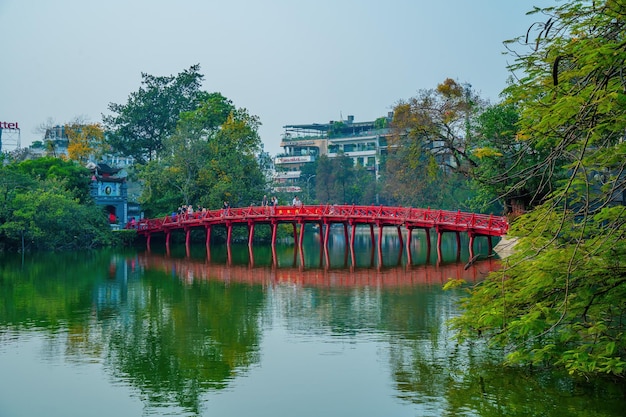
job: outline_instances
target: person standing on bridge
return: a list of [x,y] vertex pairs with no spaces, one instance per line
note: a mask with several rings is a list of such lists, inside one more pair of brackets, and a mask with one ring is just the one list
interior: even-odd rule
[[292,203],[293,206],[296,207],[301,207],[302,205],[302,203],[298,196],[296,195],[293,200]]

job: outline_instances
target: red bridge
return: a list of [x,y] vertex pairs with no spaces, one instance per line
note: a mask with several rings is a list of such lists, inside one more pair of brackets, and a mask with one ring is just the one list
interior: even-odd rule
[[[468,233],[470,258],[474,257],[473,245],[475,236],[484,236],[488,237],[490,252],[492,248],[491,237],[504,235],[508,230],[508,223],[506,217],[471,213],[401,207],[341,205],[312,205],[299,207],[289,206],[267,207],[254,206],[242,208],[233,208],[199,212],[191,214],[167,216],[163,218],[151,219],[144,219],[133,225],[128,224],[126,228],[136,228],[139,235],[146,237],[149,251],[151,237],[155,234],[165,233],[168,251],[171,232],[179,230],[186,232],[186,247],[190,246],[190,231],[201,227],[206,230],[206,246],[208,252],[212,226],[226,227],[227,233],[227,244],[230,249],[233,226],[246,226],[248,230],[248,246],[252,247],[255,225],[270,225],[272,233],[272,247],[275,247],[278,224],[289,223],[293,225],[294,241],[301,250],[304,236],[306,223],[317,224],[322,235],[321,241],[327,255],[330,226],[334,224],[343,225],[343,230],[354,260],[354,239],[356,226],[369,226],[372,242],[375,241],[374,226],[378,226],[378,252],[381,257],[382,231],[384,227],[396,227],[402,247],[403,243],[402,227],[407,230],[406,252],[410,262],[411,256],[410,248],[413,229],[421,229],[425,231],[430,252],[430,230],[436,230],[438,256],[441,260],[441,239],[443,232],[456,232],[458,250],[460,250],[460,233]],[[348,226],[351,226],[351,237],[348,236]]]

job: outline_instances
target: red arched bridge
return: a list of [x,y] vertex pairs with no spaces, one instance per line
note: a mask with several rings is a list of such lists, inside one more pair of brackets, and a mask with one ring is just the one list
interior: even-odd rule
[[[138,235],[145,236],[149,251],[151,237],[156,234],[165,234],[167,248],[169,249],[170,236],[173,231],[184,231],[186,235],[186,244],[189,248],[191,230],[201,228],[206,229],[206,246],[208,251],[212,226],[226,227],[227,233],[227,244],[230,248],[233,226],[246,226],[248,230],[248,246],[252,247],[255,225],[269,225],[271,229],[271,244],[275,246],[278,224],[289,223],[293,225],[293,234],[297,247],[301,249],[305,231],[305,224],[317,224],[322,235],[321,243],[327,253],[330,226],[334,224],[343,225],[343,232],[353,255],[356,226],[369,226],[372,242],[375,241],[374,226],[378,227],[378,246],[380,255],[382,243],[382,231],[384,227],[396,227],[401,246],[403,242],[402,228],[407,230],[406,250],[410,261],[411,255],[410,246],[413,229],[421,229],[425,231],[430,251],[430,231],[435,230],[437,234],[437,249],[441,260],[441,239],[443,232],[456,232],[458,250],[460,250],[460,233],[468,233],[470,258],[474,258],[473,245],[475,236],[484,236],[488,237],[490,252],[492,248],[491,237],[504,235],[508,230],[508,223],[506,217],[454,211],[436,210],[405,207],[342,205],[308,205],[299,207],[291,206],[265,207],[256,206],[196,212],[192,214],[174,215],[153,219],[143,219],[135,224],[128,224],[126,228],[136,228]],[[352,235],[347,234],[350,226]]]

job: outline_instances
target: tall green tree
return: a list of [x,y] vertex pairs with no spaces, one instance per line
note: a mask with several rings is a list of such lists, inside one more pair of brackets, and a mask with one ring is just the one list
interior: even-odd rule
[[130,94],[126,104],[110,103],[108,107],[112,114],[103,116],[103,121],[107,129],[107,140],[114,150],[128,156],[132,156],[141,163],[151,160],[160,156],[164,146],[163,141],[174,133],[177,124],[183,112],[196,110],[201,102],[206,99],[206,94],[200,90],[203,79],[199,65],[194,65],[175,76],[154,76],[142,72],[142,81],[139,90]]
[[157,215],[163,214],[173,211],[181,204],[205,207],[215,209],[221,207],[223,201],[228,201],[233,205],[247,205],[260,201],[265,189],[265,178],[256,156],[261,150],[261,142],[258,133],[259,122],[257,117],[249,114],[246,109],[236,109],[232,102],[218,93],[208,95],[195,111],[184,113],[174,134],[166,140],[162,159],[149,162],[139,175],[144,182],[144,192],[142,202],[148,212]]
[[493,345],[506,349],[508,363],[561,367],[576,375],[610,375],[622,378],[626,375],[626,211],[624,204],[626,156],[626,80],[622,74],[626,57],[626,1],[605,0],[601,1],[571,1],[557,7],[535,9],[534,13],[547,17],[544,23],[533,25],[537,30],[510,43],[525,42],[530,49],[515,52],[516,60],[511,69],[518,77],[518,81],[507,89],[507,93],[520,112],[518,139],[527,150],[530,158],[542,155],[515,175],[521,187],[541,189],[561,171],[568,175],[556,180],[554,190],[545,196],[541,205],[515,221],[511,233],[519,238],[517,253],[507,260],[506,267],[475,288],[465,303],[465,314],[454,322],[462,337],[486,336]]

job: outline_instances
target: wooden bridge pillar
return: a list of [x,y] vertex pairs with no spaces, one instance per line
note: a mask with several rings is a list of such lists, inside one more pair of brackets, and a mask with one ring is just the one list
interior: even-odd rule
[[330,266],[330,261],[328,243],[329,236],[331,224],[330,223],[326,223],[324,229],[323,240],[324,252],[325,264],[328,269]]
[[272,265],[273,267],[277,267],[278,265],[277,254],[275,245],[273,245],[271,246],[272,254]]
[[254,222],[249,222],[248,225],[248,245],[251,249],[253,242],[254,234],[254,230],[255,226]]
[[352,266],[354,267],[356,263],[355,254],[355,242],[356,224],[352,224],[351,232],[351,236],[349,244],[350,251],[351,261]]
[[383,266],[382,251],[382,245],[383,229],[383,225],[379,224],[378,244],[378,264],[379,268]]
[[205,227],[206,235],[206,239],[205,244],[207,252],[208,253],[210,249],[210,245],[211,229],[211,225],[206,225]]
[[166,230],[165,232],[166,238],[166,250],[169,251],[170,247],[170,238],[171,234],[170,230]]
[[190,236],[191,228],[186,227],[184,230],[186,235],[185,242],[186,247],[189,247],[190,243]]
[[412,228],[408,228],[407,231],[406,253],[407,255],[407,262],[410,266],[412,263],[412,254],[411,250],[412,234]]
[[272,219],[271,224],[272,232],[271,243],[273,248],[275,247],[277,234],[277,228],[278,224],[276,220]]
[[301,252],[302,252],[303,242],[305,230],[305,224],[302,222],[300,222],[299,225],[299,232],[298,245]]
[[227,234],[227,247],[230,248],[232,235],[232,223],[229,221],[226,222]]
[[438,264],[442,262],[442,249],[441,247],[442,243],[442,239],[443,231],[437,229],[437,254],[438,260],[437,262]]
[[148,232],[146,241],[147,245],[147,249],[149,253],[151,250],[151,238],[152,234]]
[[254,268],[255,263],[253,249],[251,245],[249,245],[248,248],[249,262],[249,266],[252,268]]
[[468,232],[469,238],[469,258],[472,259],[474,258],[474,241],[475,235],[472,231]]

